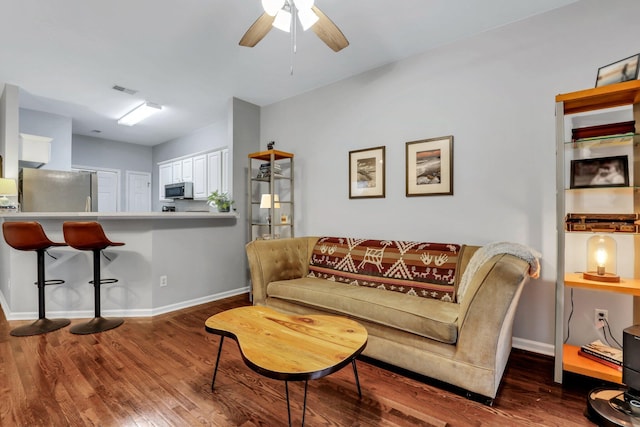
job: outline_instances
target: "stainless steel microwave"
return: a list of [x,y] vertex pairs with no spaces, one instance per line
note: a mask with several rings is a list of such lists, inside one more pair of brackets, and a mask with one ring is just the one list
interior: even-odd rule
[[182,182],[180,183],[166,184],[164,194],[166,199],[193,199],[193,182]]

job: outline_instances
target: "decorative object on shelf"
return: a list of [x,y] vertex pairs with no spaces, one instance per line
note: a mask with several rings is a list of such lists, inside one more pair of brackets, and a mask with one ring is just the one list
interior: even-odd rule
[[572,129],[572,141],[618,135],[635,134],[635,121],[627,121],[616,123],[592,126],[576,128]]
[[609,232],[636,233],[640,232],[640,225],[636,223],[640,218],[639,213],[621,214],[578,213],[568,213],[565,218],[565,231],[574,232]]
[[385,198],[385,147],[381,146],[367,149],[349,151],[349,198]]
[[453,195],[453,136],[440,137],[409,142],[406,143],[406,196]]
[[629,186],[628,155],[597,158],[571,160],[570,185],[570,189],[605,187],[624,187]]
[[273,176],[279,178],[283,177],[281,165],[275,163],[272,168],[270,163],[264,163],[260,165],[259,171],[256,177],[256,179],[265,181],[269,181],[271,177],[273,171]]
[[5,208],[13,208],[14,206],[12,202],[6,196],[17,196],[17,188],[15,179],[5,178],[0,178],[0,207]]
[[620,278],[616,273],[617,253],[615,240],[609,236],[599,235],[590,238],[587,242],[587,271],[583,273],[583,279],[615,283],[620,282]]
[[212,207],[214,204],[219,212],[229,212],[234,202],[230,197],[228,193],[223,193],[216,190],[209,195],[207,200]]
[[270,150],[274,149],[275,141],[270,141],[267,145],[267,149]]
[[266,219],[268,224],[271,225],[271,217],[272,219],[270,208],[277,209],[281,208],[279,201],[279,195],[274,193],[273,204],[272,203],[271,194],[262,194],[261,198],[260,207],[262,209],[269,209],[269,213]]
[[598,71],[596,83],[596,87],[597,87],[638,79],[638,69],[640,54],[636,54],[627,58],[599,68]]

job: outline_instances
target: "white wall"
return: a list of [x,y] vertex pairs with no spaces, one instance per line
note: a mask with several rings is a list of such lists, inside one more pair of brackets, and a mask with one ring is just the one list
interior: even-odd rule
[[21,133],[43,136],[52,138],[51,145],[51,154],[50,161],[41,167],[42,169],[71,171],[72,133],[72,118],[50,113],[20,108],[19,111],[19,118],[20,122],[19,127]]
[[[80,135],[73,135],[73,146],[71,160],[73,166],[79,166],[97,168],[115,169],[120,171],[120,206],[124,209],[126,205],[126,171],[144,172],[153,173],[152,152],[152,147],[115,141]],[[158,192],[152,194],[152,201],[154,196]]]
[[[554,292],[556,268],[555,199],[555,131],[554,112],[555,94],[593,87],[598,68],[638,52],[637,35],[640,2],[633,0],[584,0],[570,6],[479,35],[263,108],[261,112],[261,141],[276,140],[276,148],[296,153],[296,235],[341,235],[480,244],[504,240],[523,243],[543,252],[541,279],[530,282],[523,295],[514,326],[514,336],[551,346],[554,332]],[[453,134],[454,138],[454,196],[405,197],[405,142]],[[386,145],[386,198],[350,200],[348,196],[348,151]],[[596,333],[588,325],[572,324],[572,334],[580,334]],[[626,312],[618,324],[612,321],[618,333],[628,325]],[[599,303],[594,296],[584,305]],[[599,307],[609,309],[610,317],[616,305]]]

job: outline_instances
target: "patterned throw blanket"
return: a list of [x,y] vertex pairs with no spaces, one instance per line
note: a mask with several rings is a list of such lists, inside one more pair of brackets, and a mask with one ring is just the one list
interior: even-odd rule
[[455,288],[456,268],[461,245],[455,244],[386,240],[376,240],[328,237],[322,237],[315,245],[311,259],[308,277],[315,277],[357,286],[364,286],[404,293],[410,295],[453,302],[455,297]]

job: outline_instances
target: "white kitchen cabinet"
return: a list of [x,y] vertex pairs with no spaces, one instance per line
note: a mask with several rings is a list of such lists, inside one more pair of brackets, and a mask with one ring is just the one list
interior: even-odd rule
[[225,193],[230,193],[229,176],[229,149],[222,149],[221,152],[221,168],[220,166],[221,174],[221,191]]
[[183,181],[182,176],[182,164],[183,166],[182,160],[177,160],[172,163],[172,182],[175,183],[181,182]]
[[173,167],[172,163],[168,163],[164,164],[159,164],[159,200],[166,200],[164,196],[164,191],[165,185],[173,182]]
[[209,194],[207,190],[207,156],[203,154],[193,157],[193,183],[194,199],[202,199],[206,198]]
[[224,192],[222,186],[222,155],[221,151],[216,151],[207,154],[207,169],[208,173],[207,182],[207,195],[215,191]]
[[182,178],[180,182],[193,182],[193,157],[189,157],[182,160]]

